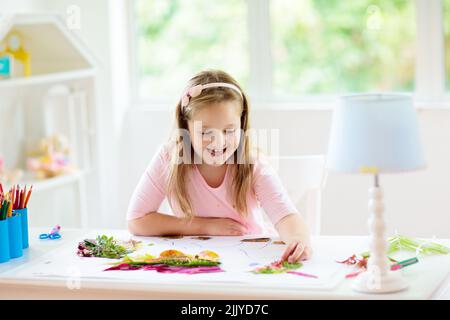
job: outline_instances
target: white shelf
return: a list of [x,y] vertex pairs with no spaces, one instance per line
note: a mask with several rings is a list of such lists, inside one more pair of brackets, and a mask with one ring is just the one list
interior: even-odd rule
[[39,192],[48,190],[70,184],[79,182],[80,180],[85,174],[84,172],[78,172],[68,175],[64,175],[52,178],[45,179],[39,180],[23,180],[18,183],[22,186],[26,184],[28,188],[33,184],[33,193],[37,193]]
[[46,84],[55,83],[72,80],[87,78],[94,76],[96,70],[92,69],[83,69],[81,70],[77,70],[62,72],[46,74],[38,75],[33,75],[29,77],[23,77],[4,79],[0,80],[0,88],[9,88],[13,87],[15,88],[25,86],[39,85]]
[[[100,62],[89,49],[67,25],[64,16],[50,15],[22,14],[24,15],[0,15],[0,42],[10,35],[16,33],[22,36],[25,49],[30,53],[31,76],[0,79],[0,102],[3,122],[11,122],[10,126],[0,128],[0,142],[2,150],[9,157],[12,164],[16,163],[18,151],[14,144],[5,139],[6,134],[23,137],[30,137],[30,141],[58,132],[68,137],[73,153],[73,157],[84,164],[83,168],[99,167],[93,161],[97,162],[97,137],[88,133],[97,129],[98,121],[96,117],[99,100],[96,86]],[[41,200],[32,208],[38,218],[46,224],[53,220],[67,221],[72,224],[80,218],[82,227],[87,226],[87,213],[88,203],[87,185],[97,178],[92,169],[75,171],[74,173],[47,179],[37,179],[27,171],[22,180],[17,182],[22,186],[26,184],[28,189],[33,184],[33,193],[40,193]],[[59,207],[55,192],[60,188],[73,192],[80,206],[72,206],[62,213]],[[53,93],[64,92],[56,90],[49,92],[50,87],[54,85],[63,85],[70,90],[69,94],[59,96]],[[37,104],[40,108],[33,108]]]

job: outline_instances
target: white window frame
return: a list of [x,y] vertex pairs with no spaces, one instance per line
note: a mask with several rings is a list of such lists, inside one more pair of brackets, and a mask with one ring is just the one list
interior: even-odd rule
[[439,104],[446,101],[446,94],[444,48],[443,8],[443,4],[441,0],[415,0],[416,10],[416,52],[415,75],[415,90],[414,94],[417,100],[424,104]]
[[[249,56],[250,64],[249,68],[250,76],[248,91],[253,107],[283,110],[287,109],[316,110],[332,110],[337,95],[305,95],[280,97],[273,94],[273,63],[271,47],[270,0],[242,0],[247,2],[248,10]],[[445,74],[443,16],[443,0],[410,0],[415,1],[416,33],[415,88],[412,93],[416,109],[450,109],[450,92],[446,91]],[[166,108],[174,103],[174,97],[147,99],[142,99],[139,95],[139,81],[136,37],[134,32],[135,14],[134,10],[135,0],[127,1],[129,25],[130,47],[130,69],[131,101],[132,105],[138,108],[157,110]]]

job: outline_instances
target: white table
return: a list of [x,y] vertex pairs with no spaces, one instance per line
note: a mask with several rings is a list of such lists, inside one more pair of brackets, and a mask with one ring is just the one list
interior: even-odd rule
[[[142,299],[293,299],[450,299],[450,255],[444,256],[436,256],[427,261],[423,260],[416,265],[403,269],[406,271],[404,275],[410,286],[407,290],[390,294],[360,294],[351,289],[351,279],[344,279],[336,287],[329,290],[307,290],[299,288],[280,288],[276,290],[237,283],[228,283],[209,285],[194,285],[152,284],[141,282],[108,281],[95,279],[81,279],[80,288],[69,289],[67,279],[22,279],[15,276],[17,270],[25,268],[34,262],[55,250],[73,250],[75,256],[77,240],[82,239],[88,231],[76,230],[64,230],[62,239],[54,241],[43,241],[38,239],[38,234],[49,230],[33,229],[30,232],[30,248],[26,250],[24,256],[6,263],[0,264],[0,299]],[[348,248],[349,252],[360,246],[365,245],[368,241],[366,237],[343,236],[320,236],[313,239],[313,242],[341,248]],[[107,234],[115,230],[95,230],[99,234]],[[450,240],[442,240],[439,242],[449,245]]]

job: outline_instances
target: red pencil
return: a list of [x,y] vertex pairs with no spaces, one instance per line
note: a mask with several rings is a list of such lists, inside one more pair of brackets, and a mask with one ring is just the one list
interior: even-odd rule
[[22,191],[22,193],[20,205],[19,209],[23,209],[24,208],[26,193],[26,184],[24,188]]
[[4,193],[2,184],[0,182],[0,193],[3,194]]
[[22,208],[21,207],[21,203],[23,198],[23,189],[22,191],[19,187],[19,196],[17,208],[18,209]]
[[14,209],[18,208],[17,207],[17,205],[19,197],[19,187],[18,185],[15,191],[15,196],[13,206]]

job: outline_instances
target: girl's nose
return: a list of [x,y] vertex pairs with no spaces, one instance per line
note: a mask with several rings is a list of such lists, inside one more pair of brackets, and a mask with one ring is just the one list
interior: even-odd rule
[[222,132],[217,132],[213,137],[212,143],[216,148],[220,148],[224,147],[226,140],[225,134],[221,133]]

